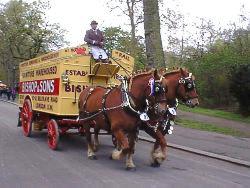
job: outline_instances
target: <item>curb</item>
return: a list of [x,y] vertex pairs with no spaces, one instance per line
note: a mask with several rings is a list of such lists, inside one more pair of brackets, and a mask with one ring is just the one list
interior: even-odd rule
[[[246,167],[250,168],[250,162],[234,158],[213,153],[204,151],[197,149],[192,148],[184,146],[171,143],[168,143],[168,147],[169,147],[180,150],[187,152],[192,153],[199,155],[216,159],[223,161],[224,161],[235,164]],[[149,142],[150,143],[154,143],[155,141],[154,139],[145,137],[143,136],[139,136],[139,139],[143,141]]]
[[4,99],[0,99],[0,101],[12,104],[18,106],[18,104],[14,102],[9,101]]
[[[173,149],[178,149],[186,152],[193,153],[199,155],[216,159],[223,161],[224,161],[235,164],[246,167],[250,168],[250,162],[234,158],[213,153],[204,151],[197,149],[192,148],[185,146],[175,144],[171,143],[168,143],[168,147],[175,148]],[[139,136],[139,139],[146,142],[153,143],[156,141],[154,139],[142,136]],[[18,104],[14,102],[9,101],[2,99],[0,99],[0,101],[5,102],[18,106]]]

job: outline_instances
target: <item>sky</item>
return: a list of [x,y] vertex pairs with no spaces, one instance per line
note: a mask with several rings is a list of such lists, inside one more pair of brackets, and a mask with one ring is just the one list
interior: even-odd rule
[[[97,20],[100,28],[111,26],[120,26],[125,29],[129,29],[126,23],[126,17],[117,16],[117,13],[108,11],[110,10],[107,7],[107,0],[49,0],[51,8],[47,14],[48,19],[52,22],[56,22],[60,24],[63,28],[67,30],[66,38],[70,43],[71,46],[75,46],[80,44],[84,42],[83,40],[86,30],[89,29],[91,20]],[[240,11],[242,4],[245,4],[245,8],[249,13],[250,9],[250,0],[162,0],[164,4],[169,6],[175,7],[176,3],[179,4],[178,10],[189,18],[190,23],[192,19],[196,17],[202,17],[209,18],[214,21],[218,25],[225,25],[230,22],[238,22]],[[164,40],[166,33],[163,26],[162,30],[163,40]],[[142,28],[139,32],[140,35],[143,35],[143,31]],[[0,0],[3,4],[9,0]],[[31,0],[25,0],[29,2],[33,0]]]

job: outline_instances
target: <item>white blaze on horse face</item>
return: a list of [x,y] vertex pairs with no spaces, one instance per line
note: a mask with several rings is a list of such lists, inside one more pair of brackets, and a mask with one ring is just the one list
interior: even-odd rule
[[192,76],[192,72],[191,74],[190,72],[188,78],[190,78],[191,80]]
[[154,94],[154,82],[155,82],[154,78],[152,78],[149,80],[150,92],[150,96]]

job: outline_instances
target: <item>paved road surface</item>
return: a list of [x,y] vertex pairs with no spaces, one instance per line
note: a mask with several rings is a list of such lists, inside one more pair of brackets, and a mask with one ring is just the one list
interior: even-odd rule
[[211,132],[201,131],[193,129],[185,128],[178,126],[174,126],[174,130],[173,135],[167,136],[168,141],[172,143],[194,148],[197,149],[227,156],[243,160],[250,161],[250,138],[243,138],[220,134]]
[[137,167],[137,172],[129,172],[124,169],[124,163],[120,161],[112,161],[108,159],[109,154],[112,150],[111,139],[106,136],[101,137],[102,147],[98,154],[99,159],[95,161],[86,160],[86,143],[84,137],[71,136],[67,136],[61,139],[61,150],[56,152],[48,149],[46,142],[46,133],[38,133],[32,138],[27,138],[23,137],[21,130],[16,127],[17,107],[9,104],[0,102],[0,188],[26,188],[33,187],[37,188],[56,187],[64,188],[65,187],[72,187],[76,188],[81,187],[144,187],[175,187],[179,188],[198,187],[207,188],[224,187],[228,188],[249,187],[250,183],[250,172],[249,168],[241,167],[228,163],[195,155],[180,151],[171,149],[169,151],[169,159],[159,168],[151,168],[149,165],[149,155],[152,145],[142,142],[137,145],[135,160]]

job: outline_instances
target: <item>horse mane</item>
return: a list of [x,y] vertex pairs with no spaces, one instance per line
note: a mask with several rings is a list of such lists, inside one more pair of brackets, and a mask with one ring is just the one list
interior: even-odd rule
[[165,72],[163,75],[164,77],[170,75],[178,73],[180,73],[181,69],[184,71],[188,71],[187,72],[189,71],[185,68],[176,68],[174,66],[170,72]]
[[134,78],[132,79],[137,78],[143,76],[149,75],[154,73],[154,69],[150,69],[152,70],[139,70],[133,74],[131,78]]
[[154,74],[154,69],[149,69],[151,70],[144,69],[146,70],[139,70],[135,72],[134,72],[132,76],[128,78],[129,88],[130,91],[131,89],[132,83],[131,85],[133,79],[134,80],[136,78],[148,75]]

